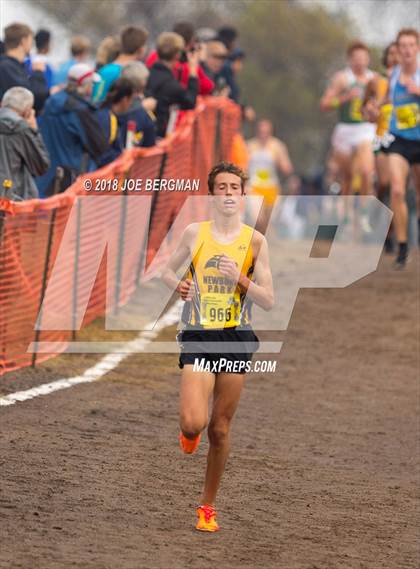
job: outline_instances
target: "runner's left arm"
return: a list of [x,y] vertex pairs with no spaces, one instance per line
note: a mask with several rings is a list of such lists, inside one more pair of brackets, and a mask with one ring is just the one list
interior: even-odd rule
[[264,236],[260,235],[260,242],[259,253],[256,262],[254,271],[255,281],[240,273],[234,261],[225,256],[219,261],[219,270],[223,275],[235,280],[243,291],[246,292],[248,298],[267,311],[272,309],[274,305],[274,297],[272,277],[269,261],[268,248],[267,242]]
[[283,142],[279,141],[278,142],[275,149],[276,163],[278,168],[283,175],[287,177],[293,173],[293,167],[287,147]]

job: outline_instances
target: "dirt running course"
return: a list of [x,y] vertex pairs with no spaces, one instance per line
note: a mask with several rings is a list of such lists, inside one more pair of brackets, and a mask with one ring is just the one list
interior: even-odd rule
[[[195,506],[201,491],[207,446],[205,436],[197,455],[183,457],[177,445],[178,376],[176,355],[134,355],[100,381],[71,388],[0,409],[0,567],[6,569],[210,569],[416,569],[419,565],[418,531],[419,337],[420,288],[418,254],[403,273],[392,270],[390,258],[382,258],[378,271],[345,289],[304,290],[300,293],[288,331],[275,337],[284,340],[275,374],[249,375],[233,428],[232,449],[218,504],[221,530],[217,535],[194,532]],[[71,356],[63,356],[33,369],[0,377],[0,395],[72,375]],[[174,329],[163,332],[158,339],[171,339]]]

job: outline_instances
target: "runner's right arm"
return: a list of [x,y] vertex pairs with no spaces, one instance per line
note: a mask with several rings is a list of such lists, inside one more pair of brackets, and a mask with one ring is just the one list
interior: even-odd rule
[[358,92],[357,88],[350,89],[348,92],[344,92],[346,89],[346,79],[344,73],[341,71],[334,75],[322,97],[320,103],[320,108],[322,112],[325,112],[336,109],[346,102],[357,96]]
[[180,295],[183,300],[189,300],[192,298],[194,290],[194,286],[191,279],[180,280],[176,273],[179,268],[191,254],[191,243],[194,243],[197,234],[198,224],[194,223],[187,227],[181,237],[180,243],[170,259],[162,273],[162,279],[167,286],[172,290],[176,290]]

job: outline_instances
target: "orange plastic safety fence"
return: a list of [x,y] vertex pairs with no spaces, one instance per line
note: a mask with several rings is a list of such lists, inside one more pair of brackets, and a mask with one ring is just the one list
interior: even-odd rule
[[[207,174],[212,165],[220,159],[228,159],[233,138],[239,127],[240,107],[224,98],[200,99],[195,110],[185,114],[181,124],[174,133],[153,148],[126,150],[116,161],[101,169],[79,177],[72,186],[63,193],[44,200],[32,200],[18,203],[0,199],[0,374],[45,360],[61,352],[72,338],[72,330],[35,330],[35,323],[41,319],[40,307],[60,246],[73,206],[77,209],[79,196],[102,194],[86,191],[85,182],[88,178],[94,187],[103,180],[119,180],[119,191],[125,179],[200,179],[200,189],[194,195],[207,194]],[[145,202],[142,195],[128,201],[124,199],[115,200],[115,209],[104,208],[104,200],[99,200],[93,216],[83,220],[83,246],[71,242],[71,250],[75,252],[60,277],[63,289],[72,287],[72,297],[76,303],[80,295],[90,294],[82,327],[105,313],[107,294],[107,270],[117,270],[118,274],[112,294],[117,306],[123,306],[130,298],[142,276],[142,266],[152,266],[154,270],[147,272],[147,279],[159,270],[159,264],[151,264],[156,253],[160,248],[159,263],[164,263],[171,250],[162,255],[161,243],[190,192],[152,192],[152,200],[149,227],[146,222],[141,229],[141,239],[133,240],[133,228],[138,224]],[[108,255],[102,257],[92,290],[85,290],[88,285],[85,276],[97,257],[97,236],[99,229],[103,227],[105,214],[107,226],[118,228],[118,245],[113,259]],[[50,353],[29,354],[28,347],[33,341],[47,341],[58,346]],[[196,200],[197,206],[193,216],[199,215],[201,200]],[[142,258],[142,245],[147,242],[146,258]]]

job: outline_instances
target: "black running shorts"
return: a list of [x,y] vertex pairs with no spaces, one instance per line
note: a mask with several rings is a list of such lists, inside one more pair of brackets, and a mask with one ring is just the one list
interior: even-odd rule
[[398,154],[405,158],[408,162],[411,165],[420,163],[420,141],[415,140],[411,140],[396,136],[394,141],[390,144],[387,150],[387,154],[394,153]]
[[[199,364],[207,370],[217,373],[221,372],[234,373],[245,373],[252,359],[253,353],[257,351],[259,346],[259,341],[252,328],[247,326],[239,328],[211,329],[186,328],[178,334],[177,339],[181,349],[179,364],[181,369],[186,365]],[[223,344],[223,346],[214,346],[214,343]],[[240,342],[240,350],[237,349]]]

